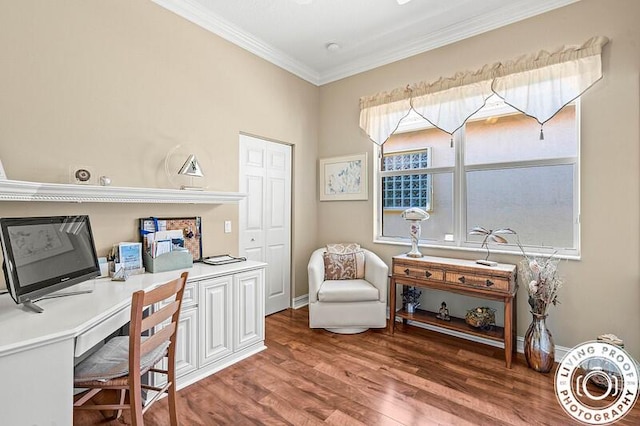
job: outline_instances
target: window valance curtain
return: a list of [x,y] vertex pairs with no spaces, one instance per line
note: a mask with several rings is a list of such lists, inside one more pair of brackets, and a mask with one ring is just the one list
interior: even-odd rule
[[499,96],[508,104],[535,119],[542,125],[550,119],[567,104],[573,101],[602,77],[601,54],[603,46],[609,41],[606,37],[598,36],[589,40],[580,47],[564,48],[552,53],[543,51],[508,62],[488,65],[475,72],[459,73],[449,78],[442,78],[432,83],[423,82],[360,99],[360,126],[376,144],[382,145],[398,127],[402,119],[408,115],[412,109],[432,125],[452,135],[476,112],[484,106],[487,99],[494,93]]

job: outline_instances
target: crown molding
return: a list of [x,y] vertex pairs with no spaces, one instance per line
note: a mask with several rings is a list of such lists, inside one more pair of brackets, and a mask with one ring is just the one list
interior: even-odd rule
[[579,1],[581,0],[564,0],[512,1],[505,8],[481,15],[417,39],[399,49],[394,47],[368,55],[343,65],[331,68],[323,72],[317,71],[294,59],[208,10],[191,0],[151,0],[156,4],[244,49],[317,86],[326,84],[428,51],[550,11]]
[[481,34],[570,4],[575,3],[581,0],[543,0],[535,2],[521,1],[513,1],[508,7],[461,22],[415,40],[407,44],[401,49],[394,47],[383,51],[379,51],[374,55],[370,55],[329,70],[320,76],[319,85],[323,85],[401,60]]
[[251,34],[246,32],[228,21],[216,15],[190,0],[151,0],[156,4],[240,47],[297,76],[317,86],[319,85],[320,77],[319,73],[287,55],[283,52],[274,48]]

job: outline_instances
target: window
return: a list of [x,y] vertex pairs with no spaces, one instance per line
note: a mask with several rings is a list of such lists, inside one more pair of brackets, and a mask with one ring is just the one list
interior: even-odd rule
[[[430,212],[430,219],[422,223],[421,244],[444,247],[478,249],[482,237],[468,235],[468,230],[475,226],[493,229],[508,227],[516,231],[521,242],[529,251],[548,253],[556,251],[565,256],[579,256],[578,125],[577,104],[572,104],[566,107],[544,126],[544,140],[539,140],[540,126],[536,121],[504,104],[499,98],[494,97],[455,134],[452,148],[450,135],[432,127],[424,128],[425,120],[408,118],[400,125],[411,131],[393,135],[384,145],[378,173],[379,187],[376,203],[378,215],[376,235],[379,242],[408,241],[408,225],[399,214],[408,207],[420,207]],[[508,238],[512,244],[490,248],[496,250],[519,251],[514,238]],[[423,127],[416,131],[417,122]]]
[[[383,200],[383,209],[388,210],[404,210],[410,207],[419,207],[428,211],[431,210],[431,175],[424,173],[430,164],[430,148],[420,150],[389,153],[383,155],[382,170],[390,172],[381,178],[384,195]],[[412,174],[406,174],[409,169]]]

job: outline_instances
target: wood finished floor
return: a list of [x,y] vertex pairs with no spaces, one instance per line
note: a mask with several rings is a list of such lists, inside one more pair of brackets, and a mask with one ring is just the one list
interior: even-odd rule
[[[266,350],[179,391],[178,406],[181,425],[322,425],[579,425],[564,414],[554,395],[552,374],[539,374],[528,368],[520,354],[510,371],[505,368],[501,349],[489,347],[410,326],[401,326],[392,337],[382,330],[372,330],[356,335],[338,335],[322,330],[308,329],[308,313],[306,309],[288,310],[266,318]],[[104,421],[99,413],[85,412],[74,416],[74,425],[120,425],[128,422],[128,414],[118,421]],[[145,425],[166,425],[168,416],[166,399],[155,404],[145,415]],[[618,425],[640,425],[640,403]]]

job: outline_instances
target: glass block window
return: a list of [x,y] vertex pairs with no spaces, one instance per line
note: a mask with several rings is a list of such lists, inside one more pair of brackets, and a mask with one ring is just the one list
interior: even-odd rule
[[[432,187],[431,175],[424,172],[430,166],[430,151],[428,148],[416,151],[387,153],[383,155],[382,166],[382,171],[387,172],[382,180],[383,209],[406,209],[410,207],[419,207],[426,210],[431,210]],[[408,173],[409,170],[422,172],[424,173]],[[392,172],[402,172],[397,174]]]

